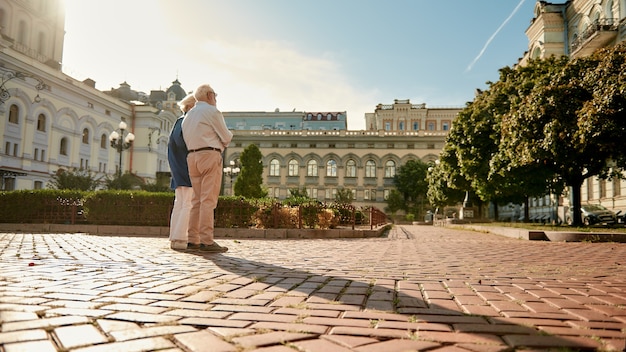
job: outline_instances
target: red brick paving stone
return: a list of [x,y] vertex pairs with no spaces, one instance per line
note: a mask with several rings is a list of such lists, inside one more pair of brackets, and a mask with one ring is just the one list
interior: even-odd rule
[[607,295],[603,296],[590,296],[598,301],[607,304],[615,305],[619,305],[623,306],[626,305],[626,299],[619,297],[611,295]]
[[278,299],[271,303],[270,306],[275,307],[284,307],[297,306],[303,302],[306,298],[307,297],[300,296],[296,297],[292,296],[286,296]]
[[588,296],[580,295],[564,295],[560,297],[565,297],[565,298],[573,301],[574,302],[581,304],[598,304],[599,301],[596,299]]
[[31,330],[20,331],[8,332],[0,332],[0,345],[27,341],[38,340],[43,340],[48,338],[46,331],[42,329],[33,329]]
[[619,322],[598,322],[580,321],[576,321],[573,320],[565,322],[567,326],[570,326],[578,328],[587,329],[596,329],[613,330],[622,331],[624,328],[624,324]]
[[182,317],[176,316],[171,316],[156,314],[149,314],[133,312],[129,312],[121,311],[107,316],[106,319],[121,320],[134,322],[141,323],[166,323],[175,321],[180,319]]
[[294,332],[316,334],[320,335],[326,333],[329,328],[328,326],[308,324],[294,323],[267,322],[266,322],[256,322],[248,327],[259,330],[287,331]]
[[407,338],[411,337],[411,333],[405,330],[389,329],[380,329],[357,327],[338,326],[331,329],[330,334],[335,335],[342,335],[365,336],[373,337],[390,338]]
[[233,313],[232,312],[211,310],[210,311],[202,310],[177,309],[162,313],[162,315],[174,316],[183,317],[192,317],[213,318],[225,318]]
[[0,322],[7,323],[5,322],[10,322],[30,320],[34,320],[38,319],[38,315],[36,313],[30,312],[5,311],[0,311]]
[[176,346],[170,341],[161,337],[150,338],[104,344],[96,345],[88,347],[73,349],[72,352],[99,352],[122,351],[151,351],[175,348]]
[[507,318],[530,318],[545,319],[568,320],[573,319],[572,315],[567,314],[565,311],[561,312],[553,313],[538,313],[526,311],[524,312],[510,311],[500,312]]
[[245,320],[230,320],[226,319],[204,318],[184,318],[180,320],[179,319],[178,323],[184,325],[202,326],[211,327],[219,327],[240,328],[244,328],[249,326],[252,322]]
[[418,351],[430,349],[441,346],[439,343],[432,342],[426,341],[417,341],[398,339],[394,339],[366,345],[364,345],[353,349],[358,352],[395,352]]
[[194,332],[198,330],[194,327],[182,325],[167,325],[163,326],[159,326],[145,327],[140,328],[116,331],[110,333],[111,336],[115,338],[116,341],[123,341],[136,339],[140,338],[153,337],[163,335],[172,335],[176,334]]
[[306,305],[310,309],[317,310],[315,309],[322,310],[327,310],[338,311],[336,310],[345,311],[360,311],[360,307],[355,306],[351,305],[339,304],[326,304],[313,303],[309,304]]
[[533,327],[546,326],[568,327],[569,325],[565,321],[553,319],[526,318],[506,318],[498,317],[500,318],[487,317],[487,320],[492,324],[509,324],[525,326]]
[[223,298],[218,298],[210,301],[211,304],[218,305],[224,305],[222,304],[231,305],[244,305],[261,306],[265,306],[272,300],[261,300],[245,299]]
[[236,320],[259,321],[279,322],[288,323],[292,323],[296,321],[298,317],[294,315],[289,315],[281,314],[283,315],[271,314],[258,313],[244,312],[235,313],[228,317],[228,320]]
[[179,334],[174,335],[173,339],[182,345],[187,349],[191,351],[216,352],[233,352],[238,351],[237,347],[227,342],[207,331],[204,330],[195,332]]
[[343,294],[338,301],[343,304],[358,305],[362,305],[365,300],[367,296],[362,294]]
[[56,352],[57,350],[53,343],[47,340],[41,340],[39,341],[33,341],[7,344],[3,346],[6,352],[11,352],[15,351],[20,352],[27,352],[31,351],[44,352]]
[[323,335],[319,337],[325,339],[337,344],[348,348],[352,348],[373,343],[380,341],[374,338],[357,336],[339,335]]
[[430,308],[444,309],[447,310],[454,312],[462,312],[462,309],[454,300],[450,299],[430,299],[428,303],[429,303]]
[[248,351],[251,352],[294,352],[296,351],[292,348],[286,346],[280,345],[276,345],[278,346],[264,347],[255,349]]
[[489,305],[486,301],[479,297],[474,295],[470,296],[471,295],[456,295],[455,294],[454,299],[459,305]]
[[113,320],[99,319],[96,321],[98,325],[104,332],[109,333],[122,330],[139,328],[140,325],[132,322]]
[[95,317],[100,318],[113,313],[113,310],[91,309],[64,308],[56,308],[54,309],[46,310],[45,317],[70,316],[76,316]]
[[590,338],[578,337],[570,337],[537,335],[533,336],[523,335],[507,335],[502,337],[506,343],[508,343],[511,347],[518,348],[524,347],[529,348],[545,348],[556,347],[563,348],[567,347],[574,348],[583,348],[588,349],[592,348],[596,349],[601,347],[601,343]]
[[612,317],[620,317],[618,316],[626,317],[626,309],[622,307],[613,306],[607,305],[586,305],[586,307],[606,315]]
[[540,329],[546,332],[551,335],[580,336],[592,337],[592,336],[604,338],[621,338],[626,339],[626,332],[617,331],[613,330],[589,329],[564,328],[562,327],[540,327]]
[[225,338],[229,339],[233,337],[242,336],[248,335],[256,333],[256,330],[248,328],[234,328],[214,327],[210,327],[206,329],[215,334]]
[[[498,345],[473,344],[467,344],[462,343],[454,345],[460,349],[461,347],[465,352],[469,351],[478,352],[510,352],[510,348],[506,344]],[[439,352],[442,350],[438,349],[432,352]]]
[[80,346],[84,346],[108,342],[108,338],[103,334],[93,325],[75,325],[71,326],[61,327],[54,329],[54,332],[64,348],[69,349],[75,348]]
[[517,303],[516,302],[508,301],[500,300],[502,301],[489,301],[488,303],[492,306],[498,311],[501,312],[506,311],[510,312],[511,311],[528,311],[528,309]]
[[344,326],[367,327],[371,327],[371,320],[360,319],[340,318],[335,318],[313,317],[308,317],[303,319],[303,322],[309,324],[321,325],[332,326]]
[[282,344],[295,341],[312,338],[317,335],[311,334],[298,333],[282,332],[269,332],[271,333],[260,334],[238,337],[232,339],[233,342],[246,348],[257,347],[261,347],[276,344]]
[[407,330],[422,331],[430,330],[431,331],[446,331],[450,332],[454,330],[450,326],[445,324],[429,323],[402,322],[392,321],[383,321],[378,322],[376,328],[386,328]]
[[581,320],[592,321],[600,321],[615,322],[614,319],[600,312],[588,309],[563,309],[563,311],[576,317]]
[[604,348],[607,351],[626,351],[626,340],[611,339],[609,340],[604,340],[605,345]]
[[273,312],[276,308],[269,307],[253,306],[231,305],[218,305],[211,308],[211,311],[237,312],[244,312],[265,313],[269,313]]
[[500,315],[498,311],[492,307],[491,306],[475,305],[463,305],[462,308],[463,309],[465,313],[472,315],[488,316],[499,317]]
[[10,322],[2,323],[2,332],[24,330],[29,330],[42,328],[64,326],[69,325],[90,323],[87,317],[77,316],[69,316],[67,317],[56,317],[33,320],[26,321],[22,321]]
[[453,328],[458,332],[471,333],[491,333],[496,335],[515,334],[526,334],[530,335],[537,334],[540,332],[538,330],[532,327],[515,325],[503,324],[496,325],[492,324],[453,324]]
[[302,309],[292,308],[280,308],[273,311],[273,314],[284,314],[295,315],[299,317],[316,317],[337,318],[343,313],[339,311],[321,310]]
[[503,340],[499,337],[495,335],[483,333],[444,332],[428,331],[419,331],[417,334],[420,340],[434,341],[444,343],[468,343],[479,344],[477,343],[486,344],[502,344]]
[[394,306],[393,302],[389,301],[372,300],[368,300],[365,305],[365,309],[368,310],[374,310],[384,312],[389,312],[394,311]]
[[308,340],[297,341],[290,344],[298,348],[298,351],[313,352],[350,352],[354,350],[352,350],[330,341],[325,339],[314,339]]

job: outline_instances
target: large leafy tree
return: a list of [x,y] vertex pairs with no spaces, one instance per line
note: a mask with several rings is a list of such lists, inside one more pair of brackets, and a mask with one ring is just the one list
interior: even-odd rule
[[394,177],[394,184],[399,193],[401,194],[405,202],[404,210],[411,212],[412,207],[421,213],[425,201],[428,187],[427,173],[428,165],[420,160],[409,160],[403,165],[399,167],[395,176]]
[[267,192],[262,187],[263,181],[262,176],[263,170],[262,159],[262,155],[258,147],[254,144],[250,144],[243,151],[239,159],[241,167],[241,171],[235,183],[234,188],[235,195],[242,196],[248,198],[261,198],[267,196]]

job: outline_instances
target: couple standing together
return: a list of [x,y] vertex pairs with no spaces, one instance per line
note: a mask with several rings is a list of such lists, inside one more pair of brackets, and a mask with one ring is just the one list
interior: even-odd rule
[[177,120],[170,134],[168,145],[168,160],[172,176],[171,187],[175,192],[174,206],[171,214],[169,239],[171,248],[177,250],[193,249],[206,252],[223,253],[229,249],[214,242],[214,211],[217,205],[222,179],[222,154],[234,135],[228,130],[223,116],[216,106],[216,93],[210,85],[204,83],[178,103],[183,113]]

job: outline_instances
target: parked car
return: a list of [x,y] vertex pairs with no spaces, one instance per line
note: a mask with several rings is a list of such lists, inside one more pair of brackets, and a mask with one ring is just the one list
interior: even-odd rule
[[619,210],[616,214],[616,219],[618,224],[623,225],[625,225],[626,223],[626,212]]
[[[581,206],[581,215],[583,224],[587,226],[597,224],[602,224],[611,225],[617,223],[617,217],[615,213],[609,210],[605,207],[601,205],[593,204],[585,204]],[[566,221],[568,225],[572,225],[573,221],[573,210],[574,209],[570,208]]]

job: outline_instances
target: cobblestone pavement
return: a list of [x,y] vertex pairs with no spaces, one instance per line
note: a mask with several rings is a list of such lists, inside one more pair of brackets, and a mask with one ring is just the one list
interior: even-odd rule
[[211,351],[320,352],[421,351],[626,350],[626,243],[561,243],[518,240],[485,233],[426,226],[393,227],[388,237],[371,239],[287,240],[218,240],[231,249],[223,255],[172,251],[166,238],[92,236],[83,234],[0,234],[0,351]]

